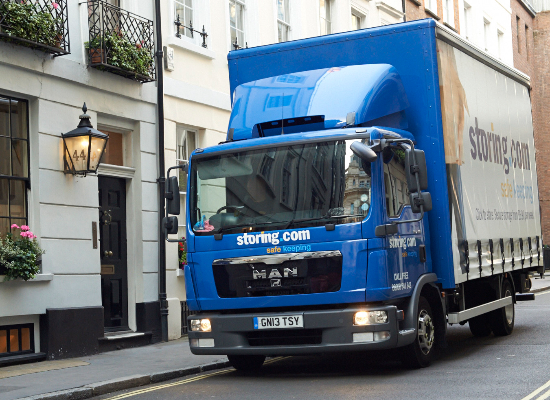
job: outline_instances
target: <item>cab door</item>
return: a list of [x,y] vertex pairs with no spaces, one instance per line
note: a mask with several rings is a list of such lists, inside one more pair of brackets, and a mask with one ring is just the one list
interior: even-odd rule
[[[398,224],[398,234],[388,235],[385,239],[385,245],[387,253],[388,280],[392,297],[401,297],[407,295],[411,292],[418,277],[426,271],[426,257],[424,227],[424,220],[416,222]],[[386,218],[387,223],[394,221],[403,221],[417,218],[420,214],[414,214],[411,209],[405,170],[405,151],[398,148],[386,148],[383,154],[384,168],[383,166]]]

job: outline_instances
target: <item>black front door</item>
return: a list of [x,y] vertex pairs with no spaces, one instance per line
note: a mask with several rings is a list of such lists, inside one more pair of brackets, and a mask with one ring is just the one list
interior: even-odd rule
[[99,177],[99,212],[100,234],[101,274],[102,302],[104,309],[104,324],[105,330],[121,330],[128,329],[128,301],[126,223],[126,180],[117,178]]

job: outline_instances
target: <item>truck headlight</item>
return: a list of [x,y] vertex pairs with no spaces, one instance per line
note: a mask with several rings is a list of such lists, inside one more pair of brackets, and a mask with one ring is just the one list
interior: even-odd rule
[[360,311],[355,313],[354,318],[354,325],[358,325],[360,326],[364,325],[383,324],[388,321],[387,311]]
[[210,332],[211,330],[211,323],[209,319],[193,319],[190,321],[191,331],[206,332]]

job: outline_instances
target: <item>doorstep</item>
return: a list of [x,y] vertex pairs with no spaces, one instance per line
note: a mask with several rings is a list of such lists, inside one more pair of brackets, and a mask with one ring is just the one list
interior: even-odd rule
[[106,332],[102,338],[98,338],[99,346],[99,352],[111,351],[144,346],[150,344],[152,339],[152,332],[117,331],[119,332]]
[[2,357],[0,357],[0,367],[4,367],[12,365],[21,364],[39,361],[42,361],[46,359],[46,353],[34,353],[18,355]]

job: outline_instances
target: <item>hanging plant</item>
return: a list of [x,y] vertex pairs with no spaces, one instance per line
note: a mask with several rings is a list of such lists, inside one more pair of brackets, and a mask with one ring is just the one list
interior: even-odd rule
[[144,41],[137,43],[133,43],[121,32],[112,32],[103,36],[99,35],[89,42],[85,42],[85,48],[90,51],[92,58],[92,63],[97,63],[102,62],[127,71],[150,77],[152,72],[153,60],[150,50],[144,47]]
[[[56,16],[60,11],[60,6],[55,1],[45,6],[42,10],[30,0],[24,0],[15,2],[6,1],[0,2],[0,32],[16,38],[20,38],[53,47],[61,47],[62,32],[57,29],[62,26],[62,20]],[[10,41],[10,38],[4,40]]]
[[33,279],[40,270],[40,256],[45,253],[40,247],[35,236],[28,226],[24,225],[20,227],[14,224],[10,227],[15,233],[10,232],[3,238],[0,237],[0,265],[5,272],[4,281],[19,279],[26,281]]
[[[179,244],[178,242],[178,255],[180,267],[180,269],[184,269],[187,264],[187,253],[185,250],[184,245],[181,241]],[[184,240],[185,240],[183,237],[181,238]]]

